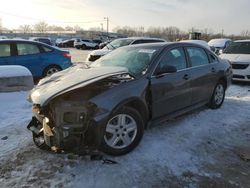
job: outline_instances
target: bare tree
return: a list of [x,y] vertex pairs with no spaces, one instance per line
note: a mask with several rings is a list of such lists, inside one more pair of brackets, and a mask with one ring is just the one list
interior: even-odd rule
[[2,18],[0,16],[0,31],[1,33],[3,29],[2,24]]
[[50,31],[62,31],[66,30],[62,27],[57,25],[51,25],[47,27],[47,30]]
[[248,30],[244,30],[241,32],[241,36],[245,38],[246,38],[250,37],[250,31]]
[[19,26],[19,30],[23,32],[24,33],[30,33],[32,30],[31,26],[26,24],[27,25],[23,25]]
[[65,29],[67,31],[74,31],[74,28],[70,26],[66,26]]
[[82,31],[83,30],[79,25],[75,25],[74,27],[74,31]]
[[34,30],[41,33],[45,33],[48,29],[48,24],[46,22],[42,21],[37,23],[33,26],[34,28]]

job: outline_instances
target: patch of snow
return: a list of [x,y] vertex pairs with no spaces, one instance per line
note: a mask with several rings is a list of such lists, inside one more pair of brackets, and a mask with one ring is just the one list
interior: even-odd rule
[[3,65],[5,66],[0,66],[0,78],[3,77],[11,77],[28,76],[32,76],[31,72],[26,68],[22,66],[16,65],[5,65],[7,66]]
[[[31,106],[26,99],[27,95],[27,92],[14,92],[10,93],[0,93],[0,149],[0,158],[7,155],[12,152],[16,150],[21,146],[25,145],[26,143],[30,142],[30,135],[26,128],[27,125],[32,116],[31,111]],[[3,136],[8,138],[6,140],[2,140]]]
[[[6,94],[0,94],[1,110],[0,134],[14,138],[4,141],[0,140],[0,155],[5,156],[5,160],[11,158],[5,162],[0,160],[2,171],[0,169],[0,182],[2,187],[18,187],[22,186],[41,187],[133,187],[174,187],[171,182],[183,180],[183,174],[195,174],[203,177],[212,178],[225,178],[221,169],[231,163],[232,157],[236,162],[237,156],[230,154],[234,147],[238,144],[245,145],[250,145],[245,141],[246,133],[250,133],[250,99],[249,86],[242,86],[232,85],[228,90],[224,105],[219,110],[212,110],[205,107],[171,121],[165,123],[160,127],[156,127],[146,131],[140,145],[132,152],[124,156],[117,157],[103,156],[119,163],[112,165],[102,164],[102,161],[90,161],[80,157],[73,159],[69,159],[67,154],[53,154],[37,149],[32,143],[31,133],[27,134],[26,125],[31,116],[31,107],[25,100],[26,92]],[[187,187],[198,187],[196,178],[191,180]],[[227,182],[237,182],[241,173],[238,173],[236,178],[228,179]],[[216,166],[220,170],[214,171],[207,167],[208,165]],[[249,180],[248,176],[242,175],[241,178]],[[5,148],[11,147],[11,152]],[[6,134],[1,134],[4,130]],[[228,154],[223,156],[224,152]]]

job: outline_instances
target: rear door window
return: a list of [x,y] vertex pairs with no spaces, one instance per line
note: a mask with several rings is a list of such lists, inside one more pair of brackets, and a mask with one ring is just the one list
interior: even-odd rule
[[209,60],[207,54],[204,49],[195,47],[186,47],[187,51],[192,67],[200,66],[209,64]]
[[0,57],[6,57],[11,56],[11,51],[10,44],[0,44]]
[[17,49],[18,55],[26,55],[39,54],[40,52],[40,51],[38,46],[34,44],[22,43],[17,43]]

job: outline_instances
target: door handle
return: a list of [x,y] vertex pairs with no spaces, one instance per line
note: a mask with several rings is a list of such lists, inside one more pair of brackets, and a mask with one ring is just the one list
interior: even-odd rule
[[190,76],[187,74],[186,73],[183,77],[184,80],[186,80],[190,79]]
[[213,66],[213,68],[211,68],[211,72],[214,72],[212,73],[216,72],[216,70]]

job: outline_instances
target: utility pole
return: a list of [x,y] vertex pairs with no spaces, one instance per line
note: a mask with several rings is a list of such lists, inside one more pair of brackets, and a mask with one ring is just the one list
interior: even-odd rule
[[103,23],[101,23],[101,30],[103,33]]
[[224,35],[224,29],[222,29],[221,36],[222,39]]
[[107,38],[109,35],[109,17],[104,17],[104,20],[108,21],[107,22]]

